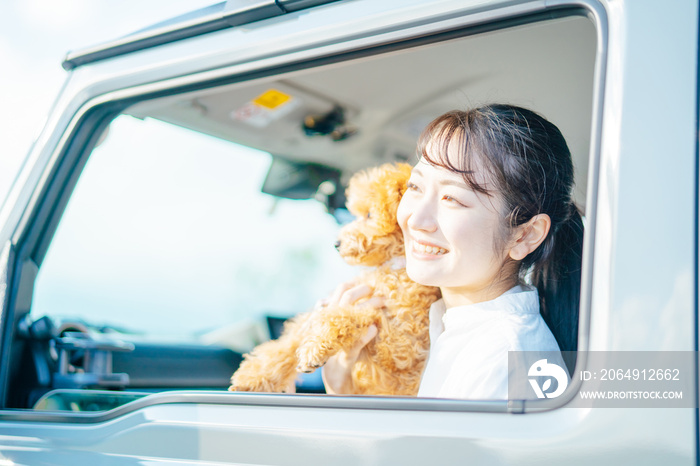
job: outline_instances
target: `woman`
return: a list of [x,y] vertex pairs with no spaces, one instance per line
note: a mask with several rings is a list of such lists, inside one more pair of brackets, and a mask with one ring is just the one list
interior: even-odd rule
[[[419,161],[413,171],[397,214],[406,245],[406,267],[409,277],[421,284],[441,287],[442,297],[430,310],[431,349],[418,396],[481,399],[508,399],[508,351],[531,351],[554,355],[554,362],[562,366],[559,351],[575,351],[576,343],[583,227],[581,217],[571,198],[574,178],[571,156],[562,134],[554,125],[530,110],[508,105],[490,105],[465,112],[453,111],[438,117],[423,131],[418,144]],[[363,346],[375,336],[377,330],[372,328],[361,343],[351,351],[336,356],[324,367],[324,382],[329,393],[342,393],[351,367]],[[368,288],[348,286],[337,289],[331,300],[349,304],[372,293]],[[374,298],[367,302],[376,306],[380,300]]]

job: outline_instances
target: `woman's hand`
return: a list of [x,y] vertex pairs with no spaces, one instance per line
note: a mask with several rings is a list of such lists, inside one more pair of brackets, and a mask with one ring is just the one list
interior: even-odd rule
[[[361,351],[378,333],[377,327],[373,324],[368,329],[364,336],[348,351],[340,351],[326,362],[322,370],[322,376],[327,394],[342,394],[351,392],[351,370],[358,358]],[[371,295],[372,290],[367,284],[358,285],[352,282],[348,282],[341,285],[337,288],[328,300],[319,302],[316,306],[350,306],[354,305],[381,308],[384,304],[384,299],[379,297],[372,297],[360,304],[356,302]]]

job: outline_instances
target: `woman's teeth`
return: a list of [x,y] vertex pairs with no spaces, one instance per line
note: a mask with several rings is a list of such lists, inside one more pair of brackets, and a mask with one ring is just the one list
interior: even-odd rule
[[414,250],[420,253],[429,254],[439,255],[446,254],[447,250],[443,248],[432,246],[425,245],[415,242],[413,244]]

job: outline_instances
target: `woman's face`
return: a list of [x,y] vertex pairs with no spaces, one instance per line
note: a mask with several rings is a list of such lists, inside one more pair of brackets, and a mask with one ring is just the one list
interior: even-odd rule
[[[490,197],[473,191],[467,186],[461,175],[440,167],[431,165],[422,159],[413,169],[406,192],[399,205],[397,217],[404,236],[406,251],[407,273],[411,279],[421,284],[441,287],[446,302],[450,298],[450,306],[473,303],[495,298],[517,283],[517,277],[511,272],[504,281],[504,267],[508,262],[508,250],[496,251],[501,233],[501,201],[495,196]],[[480,179],[478,172],[476,179]]]

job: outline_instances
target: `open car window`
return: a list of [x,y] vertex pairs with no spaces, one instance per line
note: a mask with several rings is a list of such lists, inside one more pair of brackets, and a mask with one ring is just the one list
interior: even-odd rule
[[244,352],[267,336],[267,329],[261,328],[266,315],[288,317],[312,307],[316,300],[328,294],[338,282],[349,278],[351,271],[333,248],[339,223],[324,204],[312,199],[287,199],[260,192],[273,163],[270,154],[152,119],[141,120],[124,114],[112,122],[104,142],[93,151],[59,226],[38,277],[32,314],[37,316],[50,315],[67,322],[72,320],[148,339],[209,342],[228,332],[241,332],[241,341],[231,341],[231,346]]
[[[85,377],[94,369],[79,341],[74,348],[44,341],[42,369],[14,379],[11,400],[19,408],[45,407],[110,409],[115,404],[110,396],[92,404],[73,401],[74,391],[46,400],[56,390],[116,390],[142,394],[172,389],[224,389],[243,354],[279,331],[279,321],[307,310],[337,286],[360,272],[342,262],[333,247],[339,226],[349,220],[343,193],[349,177],[358,170],[388,162],[415,161],[415,141],[426,124],[444,112],[494,102],[512,103],[537,110],[561,129],[573,154],[576,173],[576,203],[585,210],[592,119],[596,33],[587,17],[572,16],[462,37],[222,85],[208,86],[134,103],[110,123],[99,145],[92,150],[38,270],[28,326],[46,317],[59,337],[118,341],[126,346],[114,349],[107,376]],[[317,374],[315,380],[301,379],[298,386],[319,394],[323,389]],[[27,347],[23,357],[29,362],[37,359]],[[309,116],[329,125],[307,124]]]

